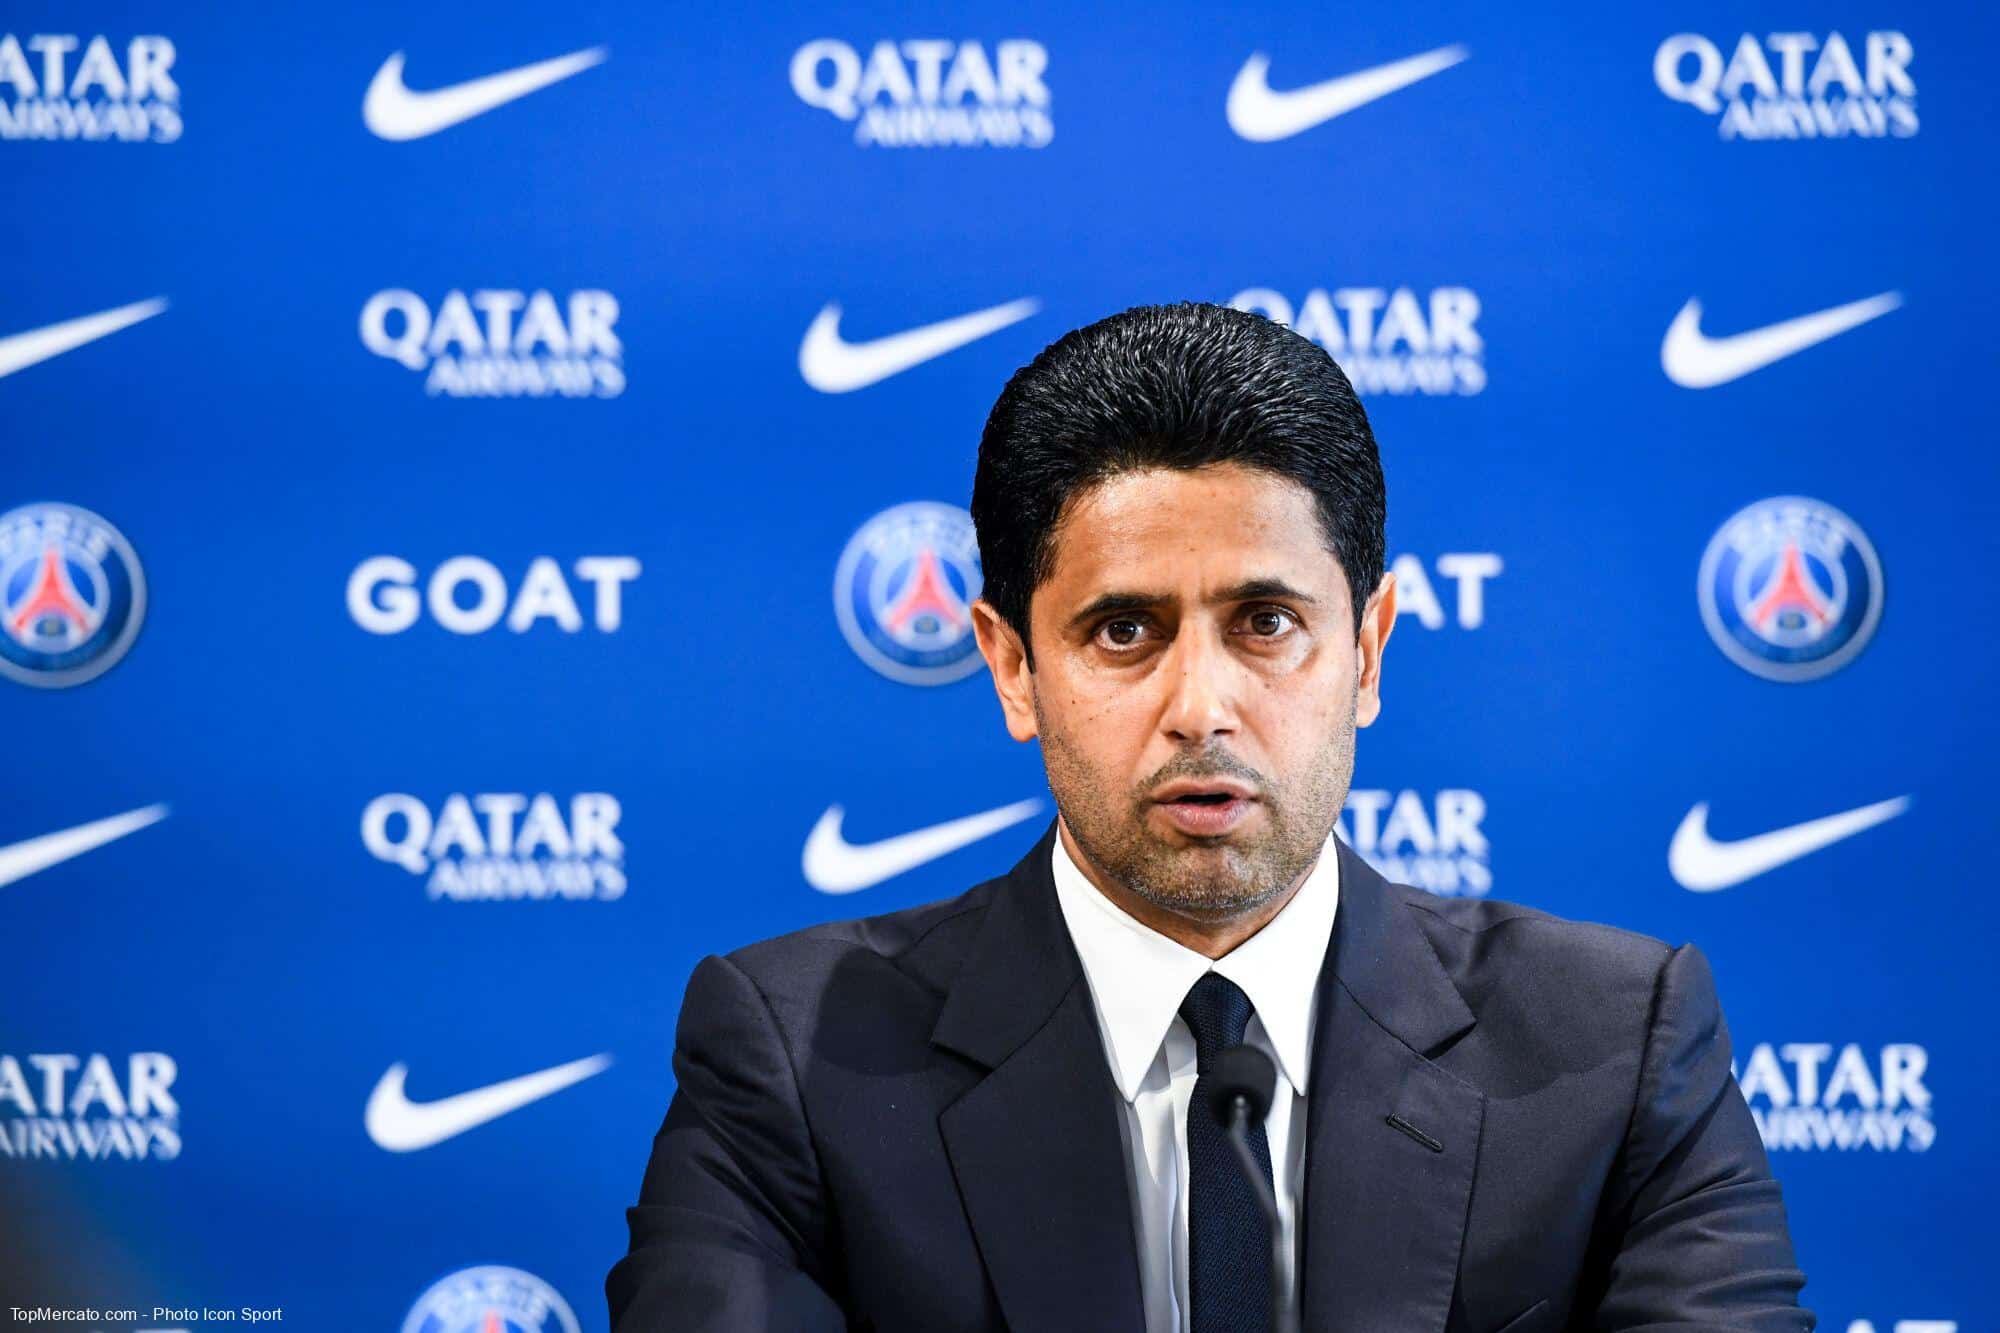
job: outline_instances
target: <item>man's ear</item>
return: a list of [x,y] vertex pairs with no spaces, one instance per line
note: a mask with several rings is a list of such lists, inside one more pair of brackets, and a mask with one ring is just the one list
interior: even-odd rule
[[1359,661],[1356,695],[1356,723],[1360,726],[1370,725],[1380,714],[1380,681],[1383,652],[1396,620],[1396,593],[1394,573],[1385,571],[1380,583],[1361,613],[1357,646]]
[[1033,699],[1033,679],[1024,647],[1014,630],[987,601],[979,597],[971,606],[977,645],[988,666],[1010,734],[1018,741],[1029,741],[1039,734]]

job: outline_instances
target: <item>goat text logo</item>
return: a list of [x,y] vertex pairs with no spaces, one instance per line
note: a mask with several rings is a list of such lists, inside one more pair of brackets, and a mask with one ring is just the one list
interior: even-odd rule
[[1434,560],[1435,578],[1418,556],[1405,552],[1394,557],[1389,566],[1395,577],[1398,623],[1411,616],[1426,630],[1442,630],[1449,624],[1468,631],[1484,626],[1487,614],[1486,583],[1502,574],[1504,566],[1501,556],[1492,552],[1454,552],[1439,554]]
[[387,636],[411,630],[428,610],[432,619],[445,630],[458,635],[480,635],[504,622],[510,632],[523,635],[546,619],[566,634],[580,633],[588,623],[600,633],[615,633],[623,623],[623,586],[639,578],[641,563],[631,556],[584,556],[571,566],[578,582],[590,584],[595,593],[584,598],[592,612],[587,622],[576,592],[555,559],[544,556],[532,560],[516,589],[494,563],[478,556],[462,555],[443,560],[424,581],[424,593],[418,593],[419,570],[398,556],[380,555],[365,559],[351,572],[346,589],[346,605],[355,623],[370,633]]

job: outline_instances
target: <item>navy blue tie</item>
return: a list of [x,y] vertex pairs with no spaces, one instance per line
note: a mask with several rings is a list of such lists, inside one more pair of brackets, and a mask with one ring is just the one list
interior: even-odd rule
[[[1178,1011],[1194,1035],[1197,1051],[1197,1080],[1187,1114],[1188,1166],[1188,1291],[1191,1333],[1264,1333],[1270,1327],[1269,1268],[1272,1252],[1265,1220],[1226,1133],[1209,1106],[1210,1076],[1218,1052],[1242,1041],[1252,1009],[1248,996],[1229,979],[1210,971],[1194,984]],[[1249,1129],[1249,1145],[1268,1183],[1271,1179],[1271,1163],[1265,1127],[1260,1120]]]

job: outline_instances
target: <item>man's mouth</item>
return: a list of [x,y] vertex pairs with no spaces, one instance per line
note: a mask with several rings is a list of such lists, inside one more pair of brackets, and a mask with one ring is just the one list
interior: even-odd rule
[[1183,834],[1194,837],[1215,837],[1227,834],[1245,820],[1258,802],[1253,793],[1234,784],[1206,787],[1184,782],[1155,800],[1155,805],[1167,823]]

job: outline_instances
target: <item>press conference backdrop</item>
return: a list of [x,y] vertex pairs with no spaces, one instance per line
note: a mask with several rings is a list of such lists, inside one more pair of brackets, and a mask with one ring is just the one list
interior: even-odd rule
[[676,1006],[698,958],[782,931],[950,895],[1011,865],[1054,815],[1036,751],[1008,739],[965,613],[981,577],[966,507],[982,419],[1008,375],[1061,332],[1134,304],[1195,297],[1265,312],[1328,348],[1359,386],[1383,450],[1399,618],[1339,834],[1392,877],[1444,894],[1491,895],[1702,946],[1714,963],[1744,1091],[1766,1137],[1822,1326],[1851,1333],[1990,1328],[1997,1092],[1991,998],[1996,504],[1993,11],[1971,4],[1512,6],[849,6],[71,6],[16,0],[1,19],[0,714],[11,762],[0,809],[0,1160],[7,1306],[79,1310],[104,1329],[211,1327],[603,1329],[603,1283],[668,1097]]

